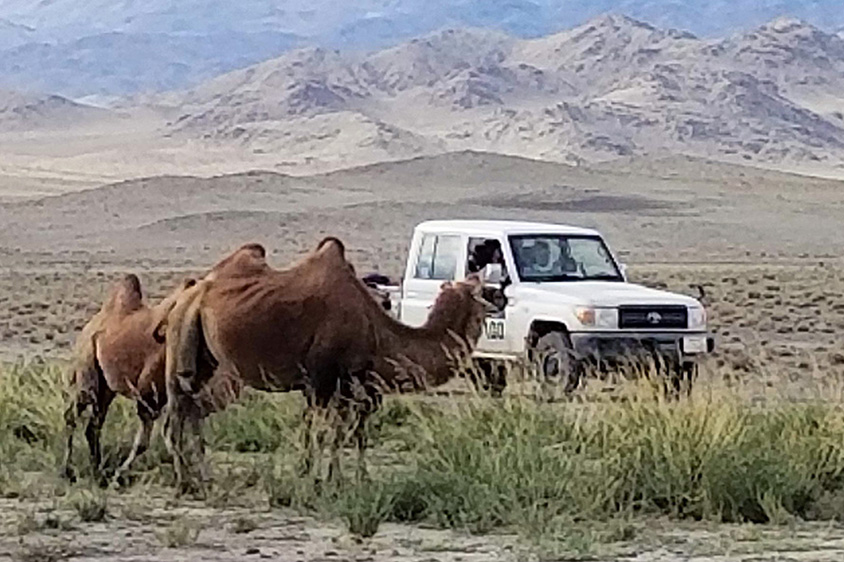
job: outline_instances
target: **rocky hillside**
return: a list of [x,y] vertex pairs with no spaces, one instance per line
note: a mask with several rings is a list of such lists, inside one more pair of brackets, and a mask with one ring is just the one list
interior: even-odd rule
[[303,49],[212,80],[193,90],[167,97],[162,103],[179,108],[182,115],[170,124],[171,134],[244,144],[258,151],[274,151],[294,159],[335,157],[338,145],[347,153],[377,150],[388,156],[464,149],[487,150],[567,162],[604,160],[635,154],[685,153],[766,164],[820,162],[835,168],[844,162],[844,39],[795,19],[780,19],[722,40],[704,40],[684,32],[657,28],[627,17],[608,15],[557,34],[526,41],[488,30],[464,29],[439,32],[368,55],[348,55],[328,49]]
[[60,96],[52,95],[42,95],[0,90],[0,128],[3,132],[39,129],[54,129],[83,123],[106,116],[109,112],[102,109],[74,102]]
[[760,25],[783,15],[793,15],[829,31],[844,27],[844,11],[839,0],[719,0],[684,2],[676,0],[413,0],[360,0],[339,4],[333,0],[177,0],[0,0],[0,87],[32,89],[37,88],[68,96],[119,95],[188,87],[216,74],[256,63],[292,48],[306,46],[362,51],[389,47],[413,37],[448,28],[475,27],[501,31],[522,38],[535,38],[576,26],[608,11],[626,14],[661,27],[684,29],[705,37],[721,36]]

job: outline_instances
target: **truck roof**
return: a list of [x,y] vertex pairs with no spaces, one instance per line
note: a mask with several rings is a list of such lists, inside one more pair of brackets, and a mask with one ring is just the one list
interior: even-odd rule
[[543,234],[559,234],[568,235],[601,236],[596,230],[560,224],[502,220],[433,220],[420,223],[414,229],[429,232],[450,232],[474,234],[485,236],[492,235]]

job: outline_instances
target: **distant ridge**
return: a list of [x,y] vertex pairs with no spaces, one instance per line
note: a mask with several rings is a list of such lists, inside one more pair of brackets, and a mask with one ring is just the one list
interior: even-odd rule
[[574,164],[638,155],[678,153],[767,166],[819,163],[834,169],[844,164],[844,39],[794,18],[779,18],[757,28],[722,40],[704,40],[686,32],[659,28],[622,15],[605,14],[567,32],[526,40],[483,29],[448,29],[364,56],[320,48],[302,49],[216,78],[190,90],[160,98],[180,114],[169,126],[171,134],[223,144],[234,142],[267,153],[280,153],[291,159],[339,159],[345,161],[372,161],[466,149],[497,152]]

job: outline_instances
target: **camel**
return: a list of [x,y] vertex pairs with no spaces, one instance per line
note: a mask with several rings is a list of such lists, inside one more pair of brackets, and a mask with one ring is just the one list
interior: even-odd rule
[[[196,407],[196,398],[218,369],[234,375],[241,385],[272,392],[304,391],[307,401],[306,413],[328,408],[338,391],[349,399],[341,404],[359,403],[351,391],[356,381],[363,382],[371,399],[363,409],[356,431],[361,467],[365,445],[365,417],[379,405],[381,392],[371,382],[378,378],[380,388],[395,392],[410,380],[410,388],[443,384],[453,376],[456,358],[472,349],[481,335],[483,317],[488,309],[480,297],[481,284],[477,278],[455,283],[445,283],[424,327],[410,328],[391,317],[377,302],[346,259],[344,244],[336,238],[326,238],[308,255],[286,269],[256,268],[253,262],[238,274],[221,275],[201,281],[181,295],[165,322],[168,431],[165,437],[173,456],[180,492],[193,491],[201,494],[207,476],[201,434],[201,413]],[[186,433],[194,437],[193,453],[199,458],[200,480],[198,488],[190,473],[197,463],[187,461],[184,440]],[[331,468],[339,471],[335,448]],[[423,375],[416,381],[407,376],[409,372]]]
[[174,305],[179,294],[195,284],[195,279],[186,279],[167,297],[152,308],[144,302],[140,281],[135,274],[126,274],[113,288],[99,311],[86,323],[76,340],[68,383],[71,390],[71,400],[65,413],[66,429],[65,475],[72,480],[76,478],[71,465],[73,446],[73,435],[77,422],[90,407],[90,411],[85,433],[88,443],[92,465],[102,482],[101,465],[100,433],[110,405],[117,394],[136,400],[141,425],[136,435],[132,451],[118,472],[124,472],[139,454],[148,447],[152,426],[162,409],[166,395],[164,376],[165,348],[153,338],[153,331]]

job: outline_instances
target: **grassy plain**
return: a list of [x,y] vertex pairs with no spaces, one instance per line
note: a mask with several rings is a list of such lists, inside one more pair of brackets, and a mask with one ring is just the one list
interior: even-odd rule
[[[1,327],[25,359],[6,363],[0,372],[0,497],[0,559],[125,559],[152,550],[161,559],[207,558],[236,559],[249,553],[284,560],[333,558],[485,560],[489,559],[572,558],[659,560],[673,552],[678,559],[704,559],[710,555],[771,560],[784,551],[798,551],[812,560],[844,553],[844,532],[837,522],[844,517],[844,377],[844,348],[835,336],[844,326],[842,272],[836,264],[807,261],[793,264],[648,265],[632,268],[636,281],[693,294],[692,282],[705,286],[720,349],[705,366],[691,398],[668,402],[645,381],[592,381],[571,400],[548,400],[558,393],[517,383],[499,400],[475,393],[459,379],[443,393],[389,398],[373,424],[370,483],[354,480],[352,451],[347,451],[346,479],[316,487],[293,470],[301,454],[301,396],[254,394],[210,419],[205,431],[212,454],[215,484],[206,502],[173,499],[171,469],[160,437],[138,465],[129,488],[100,490],[86,477],[72,486],[58,477],[64,444],[62,362],[67,345],[96,306],[113,274],[92,272],[8,273],[0,277]],[[103,432],[107,466],[114,468],[130,446],[136,422],[131,404],[118,399]],[[153,299],[164,293],[186,272],[162,271],[141,276]],[[75,458],[78,467],[88,466],[83,445]]]

